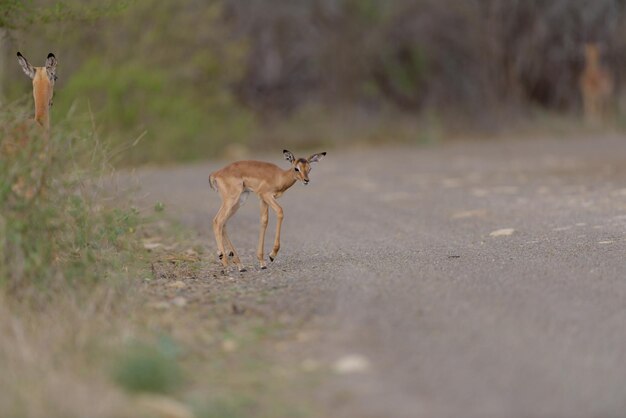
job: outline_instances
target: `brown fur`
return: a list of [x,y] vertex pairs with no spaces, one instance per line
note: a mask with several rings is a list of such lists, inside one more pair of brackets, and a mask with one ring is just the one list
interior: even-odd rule
[[583,109],[585,120],[589,123],[597,123],[606,118],[610,99],[613,93],[613,82],[611,74],[605,69],[601,63],[600,56],[600,49],[597,43],[589,43],[585,45],[585,66],[579,80],[580,87],[583,104]]
[[49,130],[50,124],[50,116],[49,109],[53,94],[53,86],[47,76],[44,68],[38,67],[36,71],[36,74],[33,80],[33,92],[35,107],[35,113],[34,120],[47,130]]
[[18,62],[21,66],[25,74],[32,80],[35,109],[34,120],[48,132],[50,125],[50,114],[49,110],[52,103],[56,78],[56,71],[57,61],[55,55],[50,53],[46,60],[45,66],[41,67],[33,67],[21,53],[17,52]]

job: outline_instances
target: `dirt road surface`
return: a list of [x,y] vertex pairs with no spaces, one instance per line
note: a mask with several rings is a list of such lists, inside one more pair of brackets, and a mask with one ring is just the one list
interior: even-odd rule
[[[252,195],[229,224],[229,233],[250,271],[234,277],[265,287],[278,285],[284,288],[271,303],[276,312],[297,316],[316,333],[301,354],[303,360],[312,356],[332,368],[343,356],[354,355],[342,373],[331,373],[314,394],[320,406],[320,416],[355,417],[618,417],[626,412],[626,137],[606,136],[595,138],[537,139],[451,144],[429,148],[401,147],[333,151],[313,169],[309,186],[298,183],[279,200],[285,211],[281,253],[265,272],[257,269],[255,255],[259,218],[258,202]],[[210,223],[219,206],[219,195],[208,188],[207,176],[225,162],[215,162],[190,166],[141,170],[137,175],[146,204],[163,201],[169,214],[194,230],[206,243],[207,255],[216,252]],[[281,150],[259,157],[286,167]],[[274,216],[270,215],[266,251],[272,248]]]

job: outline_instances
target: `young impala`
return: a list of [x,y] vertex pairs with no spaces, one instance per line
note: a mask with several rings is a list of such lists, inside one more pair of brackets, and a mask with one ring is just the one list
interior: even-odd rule
[[[209,177],[210,187],[219,192],[222,200],[221,206],[213,221],[213,228],[218,249],[218,256],[224,267],[228,267],[228,257],[231,256],[239,271],[246,271],[240,259],[226,232],[226,222],[246,200],[247,196],[251,191],[257,194],[260,200],[260,231],[257,254],[261,269],[265,269],[266,265],[264,258],[264,241],[268,220],[268,207],[272,208],[277,215],[276,234],[273,249],[269,256],[271,262],[275,260],[280,247],[280,234],[283,217],[283,210],[276,200],[299,179],[306,185],[309,181],[309,173],[311,169],[311,163],[317,162],[325,156],[326,152],[314,154],[307,159],[302,158],[296,159],[290,151],[284,150],[283,155],[291,164],[290,169],[284,170],[271,163],[258,161],[241,161],[233,163],[213,173]],[[225,245],[229,251],[227,255]]]
[[54,54],[50,53],[48,55],[44,67],[33,67],[21,53],[17,51],[17,59],[25,74],[32,80],[33,88],[33,93],[35,108],[35,113],[34,120],[48,132],[50,123],[49,109],[52,104],[53,92],[55,82],[57,78],[56,73],[57,60]]
[[579,80],[580,87],[583,104],[584,117],[587,123],[595,124],[601,122],[606,115],[610,99],[613,92],[613,81],[610,72],[605,69],[601,63],[600,54],[600,46],[596,43],[587,43],[585,46],[585,66]]

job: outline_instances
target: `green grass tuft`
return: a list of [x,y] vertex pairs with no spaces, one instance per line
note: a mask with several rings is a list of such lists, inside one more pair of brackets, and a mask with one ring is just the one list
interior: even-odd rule
[[173,392],[180,387],[183,381],[183,375],[177,361],[178,348],[171,339],[163,337],[155,344],[139,343],[132,344],[120,358],[114,370],[114,381],[120,386],[129,392],[138,393],[143,392],[164,394]]

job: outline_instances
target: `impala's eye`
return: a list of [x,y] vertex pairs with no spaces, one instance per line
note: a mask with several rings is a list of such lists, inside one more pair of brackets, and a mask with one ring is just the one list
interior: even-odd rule
[[300,168],[295,167],[294,170],[297,172],[301,171],[298,169]]

